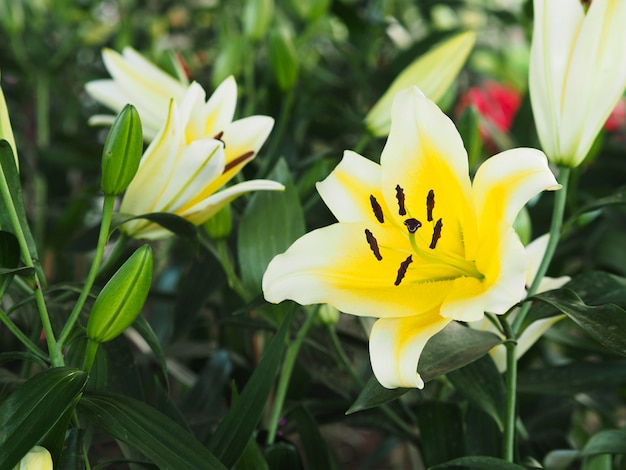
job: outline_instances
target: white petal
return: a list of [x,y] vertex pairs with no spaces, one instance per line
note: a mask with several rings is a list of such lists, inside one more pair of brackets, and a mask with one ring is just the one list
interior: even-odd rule
[[269,191],[284,191],[284,186],[277,182],[269,180],[250,180],[235,185],[218,192],[212,195],[198,203],[184,210],[180,215],[196,225],[200,225],[218,212],[224,206],[240,196],[249,192],[262,190]]
[[562,156],[572,158],[571,167],[580,164],[585,157],[599,132],[624,91],[626,83],[626,4],[623,0],[594,0],[591,4],[575,43],[564,91],[561,136]]
[[559,137],[561,130],[561,120],[563,116],[563,93],[573,52],[574,42],[578,35],[584,19],[583,5],[577,1],[534,0],[534,25],[529,68],[529,84],[531,101],[537,130],[544,151],[549,155],[550,159],[558,161],[561,157]]
[[487,231],[496,221],[505,220],[512,224],[521,208],[533,197],[543,190],[560,188],[554,176],[549,168],[546,156],[539,150],[527,148],[518,148],[500,153],[486,160],[479,168],[475,176],[472,189],[476,206],[480,232]]
[[379,165],[366,158],[351,151],[345,151],[342,160],[326,179],[316,185],[317,190],[321,197],[338,221],[343,222],[350,222],[369,221],[377,223],[370,200],[370,195],[374,196],[380,205],[386,205],[380,192],[381,180],[381,170]]
[[236,82],[233,76],[229,76],[218,86],[204,107],[203,112],[205,124],[204,132],[211,135],[212,138],[218,133],[222,131],[232,122],[235,112],[237,97],[237,87]]
[[444,328],[451,320],[439,316],[436,312],[429,312],[424,314],[401,318],[394,318],[380,319],[375,323],[370,335],[370,357],[373,371],[380,384],[389,389],[400,387],[423,388],[425,384],[417,371],[418,362],[422,351],[429,339]]

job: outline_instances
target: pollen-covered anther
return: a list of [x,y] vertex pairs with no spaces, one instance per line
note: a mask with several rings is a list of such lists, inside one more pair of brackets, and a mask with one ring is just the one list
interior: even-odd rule
[[395,186],[396,192],[396,198],[398,202],[399,210],[399,215],[404,216],[402,215],[406,215],[406,211],[404,203],[405,203],[405,197],[403,188],[399,185]]
[[434,192],[431,188],[428,193],[426,202],[427,208],[427,219],[429,222],[433,220],[433,216],[432,213],[435,206],[435,197]]
[[407,228],[410,233],[415,233],[422,225],[422,223],[418,220],[414,218],[409,218],[404,221],[404,224]]
[[380,223],[384,223],[384,218],[382,208],[373,195],[370,195],[370,201],[373,212],[376,218]]
[[400,265],[395,282],[394,283],[395,286],[399,286],[406,273],[409,266],[412,262],[412,255],[409,255]]
[[436,223],[434,228],[432,237],[431,242],[429,246],[430,249],[434,249],[436,246],[438,240],[441,236],[442,227],[443,227],[442,219],[440,218],[439,218]]
[[365,228],[365,233],[367,241],[371,250],[375,256],[377,260],[381,261],[382,260],[382,256],[376,239],[370,230],[366,229]]

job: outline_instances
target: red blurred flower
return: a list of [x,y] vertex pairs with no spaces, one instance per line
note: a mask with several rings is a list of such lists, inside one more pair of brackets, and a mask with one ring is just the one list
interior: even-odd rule
[[[462,96],[457,110],[459,114],[468,106],[474,106],[485,121],[497,129],[504,132],[508,131],[512,125],[513,119],[519,107],[521,99],[519,92],[511,87],[491,80],[487,80],[477,87],[472,87]],[[481,134],[485,140],[489,138],[488,126],[480,125]]]
[[605,130],[609,132],[613,132],[622,130],[626,130],[626,98],[622,97],[617,104],[611,113],[604,126]]

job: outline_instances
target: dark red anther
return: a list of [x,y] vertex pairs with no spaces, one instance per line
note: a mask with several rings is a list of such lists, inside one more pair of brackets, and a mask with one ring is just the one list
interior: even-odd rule
[[394,283],[395,286],[399,286],[407,271],[408,267],[412,262],[412,255],[409,255],[400,265],[395,282]]
[[431,188],[427,196],[427,220],[432,222],[433,218],[432,213],[435,206],[435,197],[434,192]]
[[384,218],[382,209],[376,199],[373,195],[370,195],[370,201],[373,212],[376,218],[380,223],[384,223]]
[[405,197],[403,189],[400,185],[397,185],[395,189],[396,189],[396,198],[398,202],[399,210],[399,215],[404,216],[402,215],[406,215],[405,202]]
[[431,242],[429,246],[430,249],[434,249],[436,246],[438,240],[441,236],[442,227],[443,227],[442,219],[440,217],[436,223],[434,229]]
[[379,249],[377,241],[372,232],[365,228],[365,232],[366,238],[371,250],[374,254],[377,260],[382,260],[382,256]]

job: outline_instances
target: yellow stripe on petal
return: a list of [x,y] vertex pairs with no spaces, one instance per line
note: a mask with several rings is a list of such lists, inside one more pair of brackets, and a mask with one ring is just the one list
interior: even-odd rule
[[428,340],[444,328],[451,320],[441,317],[436,309],[431,311],[404,318],[387,318],[379,319],[374,325],[370,334],[370,358],[374,374],[381,385],[390,389],[401,387],[414,388],[424,388],[424,383],[417,371],[420,356]]
[[[376,255],[375,250],[367,239],[368,224],[356,223],[338,223],[309,233],[300,238],[284,253],[275,257],[268,267],[263,279],[263,289],[266,300],[277,303],[290,298],[304,305],[320,303],[329,303],[344,312],[359,315],[377,317],[397,317],[410,316],[430,310],[441,304],[448,294],[455,276],[453,270],[446,266],[437,265],[429,266],[410,252],[410,244],[393,228],[376,227],[370,230],[378,245],[380,260]],[[413,261],[403,270],[402,266],[410,255]]]

